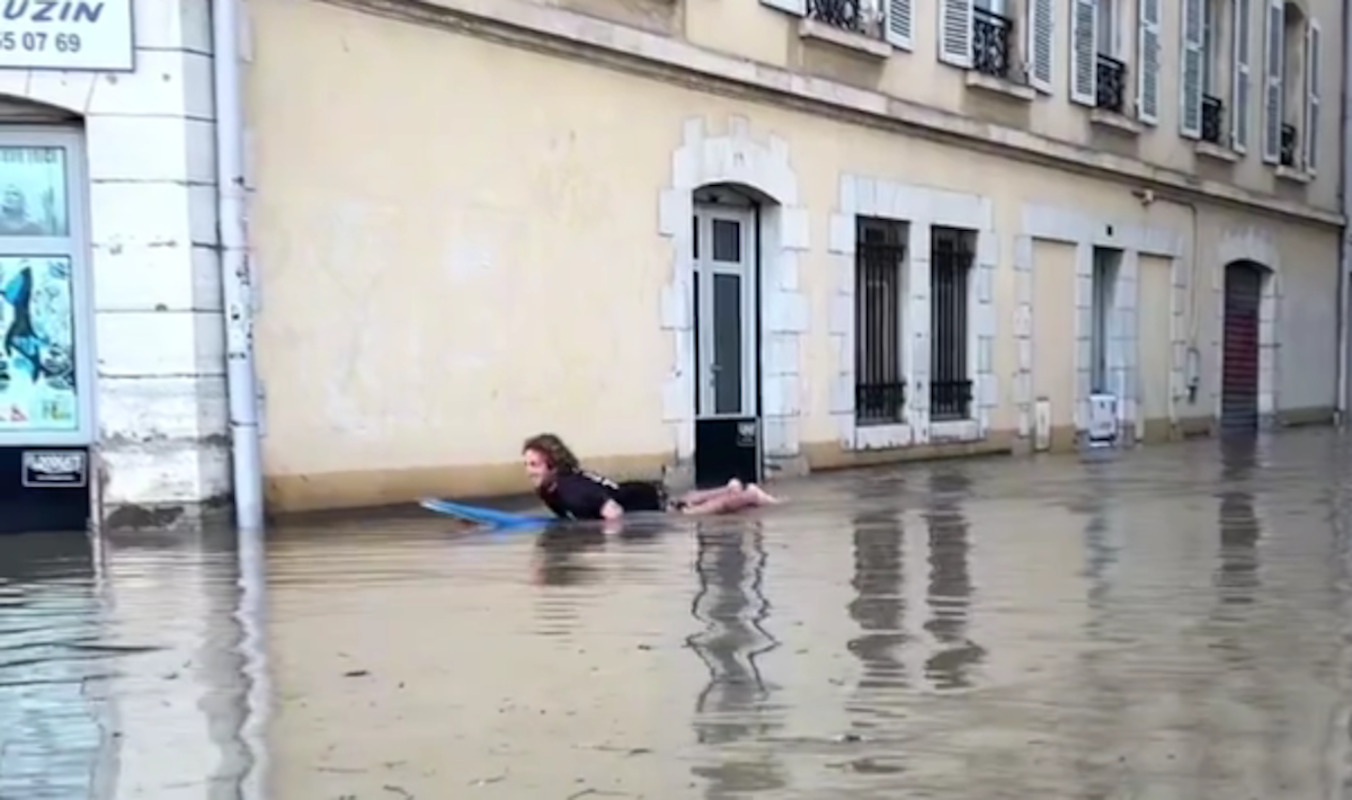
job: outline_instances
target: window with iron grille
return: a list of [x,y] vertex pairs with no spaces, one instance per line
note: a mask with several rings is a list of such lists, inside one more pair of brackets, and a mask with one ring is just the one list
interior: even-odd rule
[[906,379],[903,367],[903,319],[906,253],[908,226],[904,221],[859,217],[856,224],[855,319],[855,403],[856,425],[898,424],[904,421]]
[[973,385],[969,371],[968,356],[969,279],[972,273],[976,241],[976,231],[934,226],[931,237],[931,353],[930,416],[932,421],[970,420]]

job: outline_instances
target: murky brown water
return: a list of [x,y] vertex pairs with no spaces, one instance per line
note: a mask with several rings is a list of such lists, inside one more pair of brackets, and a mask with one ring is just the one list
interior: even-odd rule
[[954,462],[819,478],[783,487],[793,504],[756,518],[685,522],[610,539],[591,534],[463,536],[439,518],[343,523],[273,532],[266,548],[207,537],[107,542],[95,553],[83,536],[0,538],[0,798],[320,798],[770,798],[1347,798],[1352,664],[1348,526],[1352,516],[1352,442],[1321,430],[1281,435],[1252,448],[1200,443],[1088,460]]

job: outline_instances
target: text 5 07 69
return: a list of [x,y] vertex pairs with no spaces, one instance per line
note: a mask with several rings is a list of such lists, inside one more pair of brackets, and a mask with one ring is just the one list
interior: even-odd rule
[[78,53],[82,45],[81,37],[75,33],[50,33],[42,31],[0,31],[0,51],[46,52],[51,51],[63,53]]

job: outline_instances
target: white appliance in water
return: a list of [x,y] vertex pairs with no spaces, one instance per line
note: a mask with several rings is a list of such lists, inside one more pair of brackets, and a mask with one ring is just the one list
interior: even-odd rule
[[1091,446],[1098,447],[1110,446],[1115,442],[1118,433],[1117,412],[1117,399],[1114,395],[1106,394],[1091,394],[1089,403],[1090,409],[1088,431],[1088,439]]

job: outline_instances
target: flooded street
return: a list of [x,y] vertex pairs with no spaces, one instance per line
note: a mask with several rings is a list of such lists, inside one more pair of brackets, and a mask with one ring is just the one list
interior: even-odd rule
[[1093,456],[944,462],[824,476],[781,486],[791,504],[756,516],[642,527],[610,539],[586,529],[537,534],[463,534],[441,517],[339,522],[272,531],[266,549],[226,537],[116,537],[93,552],[84,536],[0,538],[0,799],[109,798],[447,799],[476,798],[1112,798],[1260,800],[1347,797],[1352,615],[1348,528],[1352,521],[1352,441],[1319,428],[1234,447],[1204,442]]

